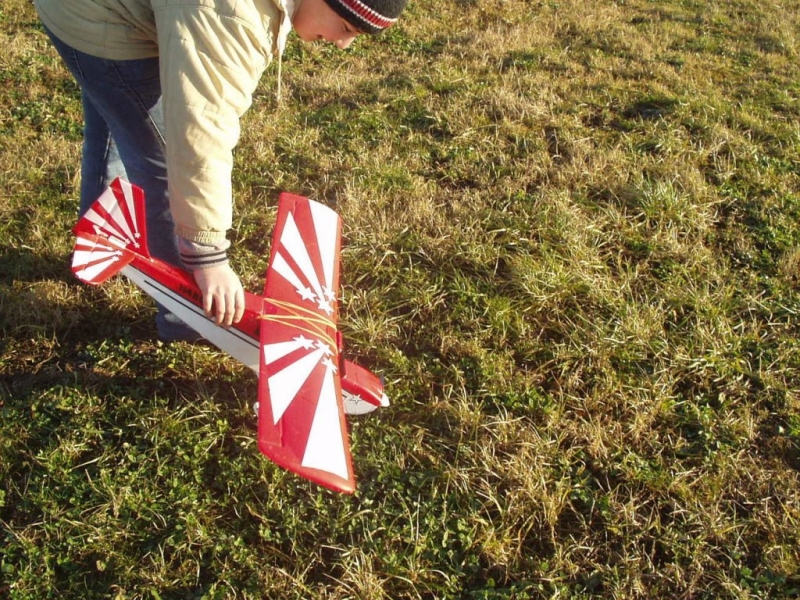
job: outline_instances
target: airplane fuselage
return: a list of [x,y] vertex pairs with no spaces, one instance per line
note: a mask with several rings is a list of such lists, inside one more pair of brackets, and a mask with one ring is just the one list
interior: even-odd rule
[[[132,262],[119,271],[144,292],[177,316],[215,346],[252,370],[259,375],[260,329],[265,311],[265,299],[258,295],[245,291],[245,310],[242,319],[228,328],[219,326],[203,311],[201,294],[191,274],[155,259],[137,255]],[[369,412],[380,406],[386,406],[390,403],[383,391],[383,383],[370,372],[347,360],[341,360],[341,383],[346,414],[361,414]]]

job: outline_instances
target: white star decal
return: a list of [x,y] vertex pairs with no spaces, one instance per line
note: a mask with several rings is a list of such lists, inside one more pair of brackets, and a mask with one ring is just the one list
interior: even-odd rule
[[297,289],[297,293],[300,295],[303,300],[315,300],[315,293],[308,287],[304,287],[306,288]]
[[314,347],[315,345],[314,341],[302,335],[300,335],[296,337],[295,336],[294,341],[298,343],[303,349],[308,350]]
[[330,356],[334,353],[333,352],[329,346],[321,341],[322,340],[317,340],[315,345],[317,349],[322,350],[326,357]]

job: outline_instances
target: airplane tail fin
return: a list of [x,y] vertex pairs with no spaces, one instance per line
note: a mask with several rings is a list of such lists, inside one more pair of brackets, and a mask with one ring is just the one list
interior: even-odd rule
[[76,236],[71,269],[80,280],[90,284],[100,284],[124,268],[137,254],[149,258],[146,241],[144,194],[140,188],[117,177],[80,219],[73,229]]

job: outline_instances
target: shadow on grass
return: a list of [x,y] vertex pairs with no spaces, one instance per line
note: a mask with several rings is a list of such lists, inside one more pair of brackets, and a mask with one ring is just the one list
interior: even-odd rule
[[8,358],[3,358],[10,344],[22,343],[31,337],[52,339],[58,346],[108,339],[135,342],[157,341],[154,303],[146,302],[152,309],[139,310],[134,305],[127,307],[113,307],[104,287],[85,285],[75,278],[70,267],[70,252],[42,252],[26,247],[21,248],[0,244],[0,333],[0,360],[7,362]]
[[32,282],[44,280],[75,281],[69,268],[70,254],[57,252],[37,250],[33,248],[11,246],[5,243],[0,243],[0,285],[16,281]]
[[[254,430],[237,399],[254,391],[254,382],[233,382],[220,375],[199,381],[186,376],[148,373],[142,358],[141,375],[104,373],[104,361],[91,362],[82,346],[65,342],[59,346],[59,355],[43,365],[8,370],[0,364],[0,431],[9,443],[0,443],[0,530],[11,542],[0,554],[5,564],[17,569],[8,571],[9,582],[20,583],[30,565],[49,564],[47,576],[52,582],[91,590],[91,597],[105,597],[118,586],[134,562],[147,561],[154,555],[163,556],[175,573],[182,558],[200,560],[213,551],[207,547],[186,551],[189,541],[183,527],[188,515],[203,514],[196,506],[200,498],[235,529],[235,500],[228,500],[227,487],[243,467],[242,454],[251,453],[254,462],[259,455],[239,441],[243,428]],[[174,584],[163,590],[171,597],[189,597],[205,590],[203,580],[217,577],[213,569],[203,567],[204,576],[193,585]],[[123,531],[112,548],[86,538],[86,531],[105,532],[110,538]],[[50,539],[38,553],[26,546],[27,540]],[[198,454],[198,446],[214,445],[214,451]],[[55,531],[61,533],[55,541],[48,537]],[[213,505],[208,498],[220,499]]]

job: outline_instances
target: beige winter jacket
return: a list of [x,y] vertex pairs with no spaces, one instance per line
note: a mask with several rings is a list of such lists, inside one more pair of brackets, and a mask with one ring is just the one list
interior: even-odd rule
[[256,85],[273,56],[281,53],[291,26],[286,0],[34,0],[43,22],[56,36],[82,52],[103,58],[118,60],[135,59],[159,56],[166,129],[167,164],[171,207],[178,235],[188,240],[204,244],[221,244],[232,222],[232,191],[231,186],[232,152],[240,136],[239,119],[250,105]]

